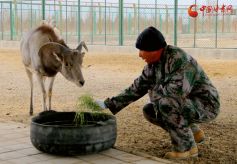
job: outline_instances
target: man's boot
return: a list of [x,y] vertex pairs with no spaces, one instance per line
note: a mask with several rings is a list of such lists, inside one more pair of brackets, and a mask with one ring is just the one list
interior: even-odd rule
[[193,123],[193,124],[190,125],[190,127],[193,133],[194,138],[196,143],[201,143],[205,140],[205,136],[204,131],[200,129],[198,125]]
[[171,159],[186,159],[192,157],[197,157],[198,155],[198,149],[196,145],[195,147],[194,147],[187,151],[183,152],[177,152],[173,151],[171,152],[167,152],[164,157],[164,158]]
[[195,132],[194,134],[193,132],[194,138],[196,143],[200,143],[204,142],[205,138],[205,136],[204,131],[200,129],[200,130]]

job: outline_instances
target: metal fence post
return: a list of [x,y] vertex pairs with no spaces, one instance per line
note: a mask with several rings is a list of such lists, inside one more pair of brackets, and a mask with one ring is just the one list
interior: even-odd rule
[[119,45],[122,46],[123,44],[123,0],[119,0]]
[[167,35],[169,31],[169,12],[168,7],[169,6],[165,5],[165,30]]
[[102,3],[98,2],[99,14],[98,12],[99,16],[98,21],[98,25],[99,37],[102,33],[102,21],[101,17],[102,13],[100,12],[102,12],[101,8],[101,4]]
[[1,2],[1,38],[3,41],[4,37],[4,28],[3,23],[4,25],[3,16],[3,2]]
[[15,28],[16,32],[15,30],[16,36],[18,36],[18,31],[19,29],[18,24],[17,11],[17,0],[15,0],[13,1],[14,5],[14,9],[15,21]]
[[[216,15],[216,19],[215,22],[216,20],[215,24],[216,22],[215,29],[215,34],[216,32],[215,39],[215,48],[217,48],[217,42],[218,28],[218,12]],[[217,4],[216,5],[218,6],[218,0],[216,2]]]
[[[193,46],[195,49],[196,45],[196,32],[197,28],[196,25],[197,27],[196,22],[197,18],[194,18],[194,45]],[[196,0],[195,1],[195,12],[196,10]]]
[[[112,33],[113,36],[115,32],[114,33],[115,30],[115,26],[114,28],[115,24],[115,21],[112,21]],[[112,20],[113,20],[114,15],[113,17],[114,14],[113,13],[113,11],[111,15],[112,15]],[[111,7],[112,8],[112,4]],[[112,10],[113,9],[111,9],[111,10]]]
[[23,29],[23,22],[22,24],[23,18],[22,20],[23,16],[22,7],[23,6],[21,2],[21,6],[20,4],[21,7],[20,16],[21,14],[20,23],[21,28],[20,26],[21,30],[21,35],[22,37]]
[[157,0],[155,0],[155,27],[157,27]]
[[91,32],[91,44],[93,44],[94,36],[94,13],[93,0],[91,0],[91,9],[90,7],[91,15],[91,20],[92,18],[91,22],[92,20],[91,25],[92,23],[91,29],[92,27]]
[[81,21],[80,23],[81,18],[80,9],[81,11],[80,5],[81,7],[80,0],[78,0],[78,21],[77,26],[78,30],[77,28],[78,34],[78,44],[80,42],[81,38],[80,39],[81,32],[81,28],[80,30],[81,26]]
[[66,21],[65,19],[66,25],[66,31],[65,29],[66,35],[66,43],[68,40],[68,18],[67,20],[68,14],[68,3],[67,2],[69,1],[66,0],[66,2],[65,7],[66,5],[65,10],[66,14],[65,17]]
[[138,0],[138,8],[137,6],[138,10],[137,8],[137,16],[138,14],[137,18],[137,22],[138,20],[137,25],[137,30],[139,34],[140,32],[140,0]]
[[92,44],[94,41],[94,34],[96,37],[97,31],[97,25],[96,20],[97,22],[96,18],[97,18],[96,12],[97,11],[93,10],[93,17],[92,18],[93,24],[92,28],[93,27],[92,35],[93,33],[92,38],[93,36]]
[[174,45],[177,46],[177,16],[178,4],[178,0],[175,0],[174,14]]
[[128,13],[128,34],[131,35],[132,22],[131,17],[131,13]]
[[13,18],[14,20],[13,15],[12,6],[12,2],[10,2],[10,40],[13,40],[13,36],[14,26]]
[[58,4],[59,2],[59,15],[60,19],[59,17],[60,21],[60,30],[61,28],[60,33],[62,36],[62,4],[61,0],[59,0]]
[[107,8],[106,5],[107,7],[106,3],[107,5],[107,1],[105,0],[105,11],[104,15],[105,13],[104,24],[105,28],[104,26],[105,30],[104,28],[105,34],[105,46],[107,43],[107,37],[106,39],[107,33],[107,24],[106,26],[107,22],[107,15],[106,17],[107,13],[107,10],[106,12]]
[[33,23],[32,25],[33,21],[33,13],[32,0],[31,1],[31,9],[30,13],[31,17],[31,29],[33,25]]
[[163,23],[162,20],[163,22],[162,18],[162,14],[160,12],[162,10],[159,10],[159,30],[160,29],[164,28],[162,27],[163,25]]
[[42,20],[45,20],[45,0],[42,0]]

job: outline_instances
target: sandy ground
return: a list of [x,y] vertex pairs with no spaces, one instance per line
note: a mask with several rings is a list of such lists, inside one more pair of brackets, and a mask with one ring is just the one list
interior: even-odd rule
[[[217,119],[208,124],[200,124],[201,128],[206,132],[206,143],[198,145],[199,151],[199,159],[179,161],[182,163],[237,163],[237,69],[237,60],[225,60],[215,59],[211,60],[199,59],[198,60],[212,80],[214,84],[219,90],[221,98],[221,113]],[[57,75],[54,86],[52,102],[53,109],[59,111],[68,111],[75,110],[76,101],[79,96],[86,93],[92,94],[94,98],[102,100],[117,94],[132,83],[134,79],[139,75],[145,63],[136,54],[132,55],[87,54],[85,57],[83,70],[86,81],[85,86],[81,88],[64,79],[61,74]],[[167,133],[159,127],[151,124],[144,119],[142,112],[142,108],[149,98],[146,95],[145,97],[130,105],[117,114],[118,135],[115,147],[130,152],[138,153],[143,153],[162,158],[165,153],[171,150],[171,145],[169,137]],[[29,110],[30,90],[29,83],[18,50],[0,50],[0,87],[1,91],[0,104],[0,121],[15,121],[29,124],[31,119],[29,115]],[[35,115],[42,111],[41,106],[41,92],[38,84],[35,79],[34,111]]]

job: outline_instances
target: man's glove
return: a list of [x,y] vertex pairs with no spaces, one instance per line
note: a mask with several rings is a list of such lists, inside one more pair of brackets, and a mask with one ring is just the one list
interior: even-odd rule
[[107,108],[107,106],[105,105],[104,101],[98,100],[96,100],[95,103],[103,110]]

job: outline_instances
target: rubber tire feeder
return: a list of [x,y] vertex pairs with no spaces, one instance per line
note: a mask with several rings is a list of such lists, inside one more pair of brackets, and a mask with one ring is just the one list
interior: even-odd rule
[[117,133],[116,119],[113,115],[103,114],[99,115],[97,114],[95,118],[92,113],[85,112],[84,116],[86,120],[93,121],[93,123],[79,126],[73,122],[76,112],[60,112],[50,111],[48,112],[43,112],[36,116],[32,118],[30,133],[31,143],[39,150],[47,153],[63,155],[79,155],[96,153],[110,148],[115,144]]

